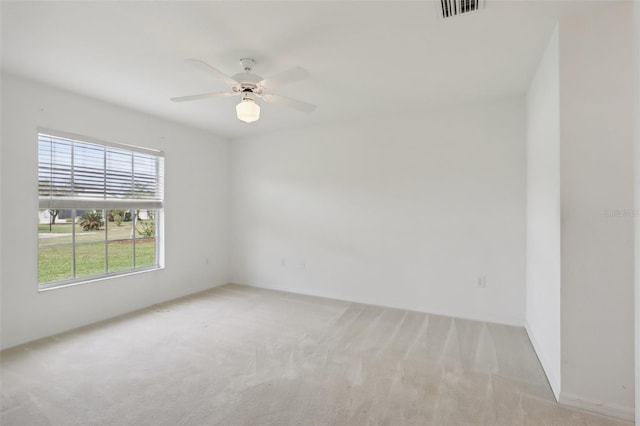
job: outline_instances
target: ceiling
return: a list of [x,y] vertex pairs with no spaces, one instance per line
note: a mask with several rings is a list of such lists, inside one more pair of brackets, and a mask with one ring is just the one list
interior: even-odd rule
[[[389,1],[355,2],[345,1],[175,2],[1,2],[2,70],[123,106],[201,128],[230,139],[315,123],[400,112],[406,110],[524,94],[558,17],[594,6],[592,1],[487,1],[484,10],[443,20],[439,1]],[[316,104],[318,110],[308,115],[276,105],[263,105],[261,119],[253,124],[242,123],[235,118],[236,98],[211,99],[184,103],[169,102],[170,97],[225,90],[228,86],[183,61],[187,58],[200,58],[230,75],[241,71],[239,58],[252,56],[257,62],[254,72],[265,77],[298,65],[312,73],[309,79],[281,88],[278,93]]]

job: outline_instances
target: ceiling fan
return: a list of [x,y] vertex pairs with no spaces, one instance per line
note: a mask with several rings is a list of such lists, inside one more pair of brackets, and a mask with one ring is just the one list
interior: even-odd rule
[[255,99],[260,98],[266,102],[286,106],[296,110],[309,113],[315,110],[316,106],[302,101],[271,93],[271,89],[275,89],[290,83],[307,78],[309,74],[306,70],[300,67],[295,67],[265,79],[251,72],[256,62],[249,57],[240,59],[244,72],[229,76],[205,62],[197,59],[187,59],[187,62],[207,72],[230,86],[231,92],[217,92],[170,98],[174,102],[180,102],[222,97],[240,96],[241,100],[236,109],[238,119],[248,123],[259,120],[260,108]]

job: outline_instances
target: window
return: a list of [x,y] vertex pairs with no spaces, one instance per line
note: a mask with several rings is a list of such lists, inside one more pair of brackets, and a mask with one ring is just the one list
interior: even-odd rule
[[163,192],[164,158],[162,152],[138,147],[95,141],[88,138],[42,130],[38,135],[38,173],[39,195],[38,247],[38,280],[40,289],[44,289],[137,271],[155,269],[160,266],[160,221],[163,215]]

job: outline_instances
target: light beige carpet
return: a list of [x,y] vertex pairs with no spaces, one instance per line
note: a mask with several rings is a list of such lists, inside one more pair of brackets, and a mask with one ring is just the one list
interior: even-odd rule
[[625,423],[557,406],[524,329],[512,327],[230,285],[112,320],[4,351],[1,355],[1,425],[23,425],[477,425],[621,425]]

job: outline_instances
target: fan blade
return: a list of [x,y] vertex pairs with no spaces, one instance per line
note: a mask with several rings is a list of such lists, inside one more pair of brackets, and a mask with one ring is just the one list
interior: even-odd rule
[[272,94],[263,94],[258,96],[262,98],[267,102],[275,104],[283,105],[303,112],[311,112],[315,110],[316,106],[308,103],[290,98],[284,96]]
[[170,100],[174,102],[180,102],[205,99],[220,97],[227,97],[236,96],[240,95],[240,92],[213,92],[215,93],[210,93],[178,97],[171,98]]
[[309,77],[308,71],[300,67],[295,67],[289,70],[284,71],[271,77],[265,79],[258,83],[260,86],[270,89],[274,89],[293,82],[305,79]]
[[187,59],[186,61],[191,64],[212,75],[218,79],[223,81],[232,87],[235,87],[238,83],[238,82],[226,74],[205,62],[197,59]]

